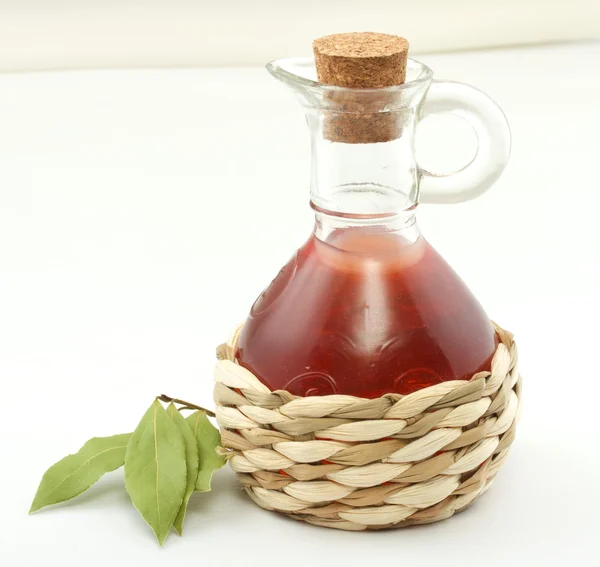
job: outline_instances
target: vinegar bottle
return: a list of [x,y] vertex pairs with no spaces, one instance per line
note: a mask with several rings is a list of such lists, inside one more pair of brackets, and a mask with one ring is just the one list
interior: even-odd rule
[[[313,233],[254,303],[238,339],[236,359],[272,390],[282,389],[299,396],[345,394],[374,398],[390,392],[405,394],[448,380],[466,380],[479,371],[488,369],[498,341],[488,316],[460,278],[420,233],[415,216],[418,202],[453,203],[473,198],[487,190],[500,174],[509,156],[510,135],[504,114],[486,95],[464,84],[433,81],[431,70],[421,63],[405,58],[407,45],[401,38],[379,34],[343,34],[315,41],[316,64],[321,83],[315,80],[315,63],[309,59],[289,59],[269,63],[268,71],[293,89],[305,108],[312,144],[311,205],[316,215]],[[433,112],[457,112],[471,123],[479,139],[479,150],[473,161],[459,172],[445,176],[436,176],[419,168],[414,153],[414,131],[419,120]],[[383,53],[375,68],[368,49]],[[346,81],[342,86],[325,84]],[[352,88],[349,81],[365,88]]]

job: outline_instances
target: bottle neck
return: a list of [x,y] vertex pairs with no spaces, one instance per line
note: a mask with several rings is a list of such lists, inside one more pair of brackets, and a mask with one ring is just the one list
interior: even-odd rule
[[388,122],[393,122],[395,135],[390,141],[371,143],[347,143],[331,141],[331,132],[327,133],[327,127],[334,118],[330,116],[332,112],[308,108],[307,119],[311,135],[311,201],[319,210],[342,216],[394,216],[415,206],[418,199],[418,169],[414,152],[415,109],[410,108],[394,112],[387,112],[380,115]]
[[384,239],[397,241],[401,240],[406,246],[415,243],[422,234],[416,222],[415,205],[411,208],[392,215],[362,215],[334,214],[330,211],[323,210],[311,200],[311,205],[315,212],[315,219],[314,234],[321,241],[337,247],[343,247],[342,243],[346,240],[345,235],[352,234],[355,238],[363,234],[368,240],[378,239]]

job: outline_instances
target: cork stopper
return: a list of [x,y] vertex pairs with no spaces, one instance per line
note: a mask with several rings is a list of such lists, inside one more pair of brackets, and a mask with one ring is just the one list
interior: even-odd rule
[[[400,36],[369,32],[358,32],[331,35],[316,39],[313,44],[318,80],[322,83],[351,89],[382,88],[403,84],[405,80],[409,42]],[[339,113],[333,112],[325,118],[325,137],[334,142],[357,143],[373,143],[390,141],[400,136],[402,129],[399,116],[392,112],[377,113],[378,107],[382,108],[390,102],[390,94],[385,92],[380,95],[333,91],[327,95],[335,103],[340,105]]]
[[320,82],[347,88],[379,88],[402,84],[405,80],[407,57],[409,45],[407,40],[398,36],[369,32],[327,35],[312,42],[318,78]]

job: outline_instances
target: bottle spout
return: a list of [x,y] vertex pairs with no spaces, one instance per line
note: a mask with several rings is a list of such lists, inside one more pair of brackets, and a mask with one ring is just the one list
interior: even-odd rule
[[412,59],[407,59],[404,84],[373,88],[350,88],[325,83],[318,80],[317,67],[314,58],[306,57],[295,57],[271,61],[266,66],[267,72],[290,88],[299,99],[303,106],[328,111],[350,114],[357,114],[356,105],[362,105],[365,113],[384,113],[395,112],[418,106],[425,95],[433,78],[433,72],[424,64]]

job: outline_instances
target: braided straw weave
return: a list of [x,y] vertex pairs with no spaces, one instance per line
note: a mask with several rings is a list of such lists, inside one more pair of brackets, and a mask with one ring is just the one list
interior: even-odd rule
[[272,392],[250,372],[235,362],[234,355],[239,328],[229,343],[218,348],[214,393],[223,446],[231,467],[251,499],[263,508],[280,512],[315,525],[355,531],[423,524],[445,519],[469,506],[476,497],[487,490],[505,459],[514,438],[521,384],[517,366],[517,351],[512,334],[496,326],[500,342],[492,361],[491,372],[479,372],[469,381],[447,381],[407,395],[389,394],[375,400],[342,395],[302,398],[281,390]]

